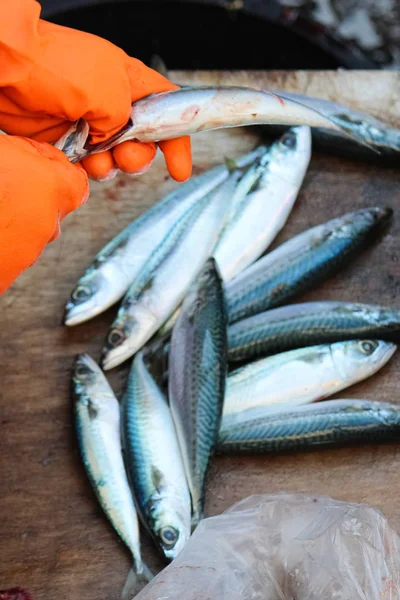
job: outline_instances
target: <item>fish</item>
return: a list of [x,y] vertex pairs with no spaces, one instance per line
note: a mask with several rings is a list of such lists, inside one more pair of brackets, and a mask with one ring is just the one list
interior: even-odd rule
[[317,401],[330,396],[374,374],[387,363],[397,348],[396,344],[379,340],[361,339],[324,344],[292,350],[255,361],[233,371],[227,378],[226,391],[223,409],[223,420],[228,417],[242,420],[247,413],[247,419],[253,414],[257,417],[261,412],[268,414],[287,406],[292,407]]
[[176,434],[169,407],[166,399],[144,365],[142,353],[138,352],[133,360],[126,390],[121,401],[122,447],[128,474],[142,521],[166,559],[173,560],[183,548],[190,537],[191,527],[191,500]]
[[[389,162],[389,163],[398,161],[400,156],[400,131],[366,113],[334,102],[287,91],[271,90],[282,98],[298,102],[324,115],[340,127],[344,126],[347,132],[352,131],[358,139],[363,139],[367,144],[352,141],[347,134],[343,136],[340,131],[317,127],[312,130],[313,141],[320,147],[326,150],[348,156]],[[277,129],[275,133],[281,130]]]
[[[147,262],[154,251],[161,245],[173,226],[203,197],[227,179],[230,173],[225,164],[214,168],[190,180],[173,191],[131,223],[102,249],[77,283],[65,308],[64,325],[74,326],[91,319],[100,314],[121,299]],[[245,155],[239,157],[234,161],[238,169],[246,167],[265,152],[265,146],[261,145]]]
[[213,254],[217,262],[223,280],[228,281],[256,260],[268,247],[285,224],[293,207],[310,161],[311,153],[311,135],[309,126],[298,126],[290,129],[250,166],[240,180],[233,196],[230,213]]
[[339,125],[327,117],[297,101],[288,98],[284,100],[278,95],[259,89],[233,86],[205,87],[193,87],[189,86],[172,91],[149,95],[133,103],[129,121],[126,126],[106,141],[90,145],[90,140],[81,123],[75,124],[75,131],[68,132],[67,140],[55,145],[65,153],[71,162],[77,162],[89,154],[105,151],[126,140],[134,139],[143,142],[156,142],[204,131],[209,131],[224,128],[264,124],[303,125],[338,130],[363,144],[366,142],[345,123]]
[[288,302],[298,295],[313,287],[347,264],[351,258],[378,238],[390,223],[393,212],[390,207],[373,207],[355,211],[302,232],[255,262],[225,285],[229,322],[232,323],[269,309],[277,307]]
[[231,363],[253,360],[257,358],[307,346],[368,337],[396,342],[400,341],[400,309],[359,303],[331,301],[320,301],[288,305],[260,313],[232,324],[228,329],[228,356]]
[[198,201],[193,209],[182,223],[170,232],[170,238],[164,242],[164,247],[152,256],[143,270],[142,275],[138,277],[129,289],[108,334],[103,348],[102,365],[105,370],[111,369],[125,361],[141,349],[153,335],[174,312],[182,302],[191,283],[195,280],[214,248],[228,211],[231,197],[239,175],[236,171],[220,186]]
[[148,583],[153,576],[141,558],[138,518],[124,466],[120,434],[120,407],[114,393],[100,368],[88,354],[81,354],[74,361],[72,376],[72,393],[74,402],[75,424],[78,442],[83,463],[87,474],[102,509],[116,532],[131,552],[133,559],[133,568],[128,579],[132,591]]
[[318,445],[339,445],[352,443],[400,440],[400,409],[398,405],[375,401],[348,399],[328,400],[312,405],[298,406],[270,415],[265,415],[257,419],[245,420],[234,422],[224,421],[220,429],[217,450],[219,454],[232,453],[253,453],[291,451],[298,451]]
[[174,421],[192,501],[192,527],[196,526],[203,516],[203,508],[205,479],[209,462],[212,455],[220,424],[225,388],[227,365],[226,312],[222,281],[215,260],[211,257],[206,263],[184,300],[181,312],[172,333],[169,360],[169,399],[172,417]]

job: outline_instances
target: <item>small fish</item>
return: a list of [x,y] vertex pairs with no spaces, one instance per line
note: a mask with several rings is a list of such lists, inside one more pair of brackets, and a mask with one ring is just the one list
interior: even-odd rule
[[205,478],[209,462],[219,430],[225,386],[227,363],[226,316],[222,282],[214,259],[209,258],[184,300],[181,313],[173,330],[171,341],[170,360],[169,395],[171,410],[176,429],[192,500],[192,525],[196,526],[202,516]]
[[228,331],[229,362],[251,361],[256,358],[307,346],[368,337],[398,342],[400,338],[400,310],[373,305],[330,301],[323,301],[289,305],[263,312],[230,325]]
[[148,582],[153,577],[141,557],[137,514],[124,467],[120,436],[120,410],[118,402],[112,390],[100,368],[88,354],[80,354],[73,365],[72,384],[76,429],[81,455],[85,469],[101,507],[117,533],[132,553],[134,570],[134,578],[131,572],[129,585],[134,589]]
[[396,350],[396,345],[385,341],[367,340],[352,340],[297,349],[268,357],[246,365],[234,371],[228,376],[223,412],[223,419],[234,416],[242,420],[242,414],[257,415],[260,409],[265,413],[281,410],[283,405],[291,407],[317,401],[332,395],[343,389],[371,376],[387,363]]
[[229,322],[232,323],[245,318],[288,302],[295,296],[308,290],[348,263],[351,257],[374,241],[391,220],[393,210],[390,208],[373,207],[356,211],[309,229],[296,236],[261,258],[225,285]]
[[328,400],[317,404],[292,408],[256,419],[238,421],[231,423],[227,420],[223,422],[219,435],[217,451],[221,453],[239,452],[244,453],[295,451],[309,448],[316,445],[337,445],[351,443],[400,440],[400,409],[398,405],[365,400],[344,399],[342,400]]
[[142,354],[138,353],[133,361],[129,377],[127,389],[121,401],[121,410],[123,450],[128,473],[142,520],[145,526],[149,530],[161,551],[168,560],[174,559],[185,545],[190,536],[191,520],[191,501],[174,426],[167,401],[144,365]]
[[[93,262],[77,283],[66,306],[64,322],[66,326],[74,326],[90,319],[103,312],[118,301],[126,292],[148,261],[151,255],[163,242],[174,225],[203,197],[227,179],[229,175],[229,169],[224,165],[208,171],[192,179],[176,189],[140,216],[115,237],[98,253]],[[265,147],[261,146],[235,160],[238,168],[246,167],[265,152]]]
[[[66,149],[59,142],[56,146],[65,151],[72,162],[76,162],[92,153],[107,150],[124,141],[134,139],[144,142],[165,140],[202,131],[208,131],[222,128],[263,124],[302,125],[337,130],[349,135],[353,139],[358,136],[346,123],[339,125],[317,111],[289,98],[283,99],[276,94],[252,88],[228,86],[219,87],[185,87],[173,91],[150,95],[133,103],[129,122],[122,130],[104,142],[91,145],[86,134],[78,129],[70,135]],[[365,143],[361,137],[359,143]]]
[[285,99],[296,101],[324,115],[340,127],[344,126],[347,132],[352,131],[357,138],[365,141],[367,145],[354,142],[347,135],[343,136],[339,130],[335,131],[331,129],[321,128],[313,129],[313,139],[325,149],[336,151],[340,153],[361,158],[369,158],[375,160],[398,161],[400,156],[400,130],[392,127],[364,112],[358,111],[340,104],[317,98],[290,92],[272,91]]
[[290,129],[257,160],[248,169],[239,182],[232,199],[232,206],[227,220],[214,253],[223,281],[230,280],[260,256],[271,243],[285,224],[292,209],[309,164],[311,153],[311,139],[310,128],[306,126],[299,126]]
[[191,283],[195,280],[214,248],[228,211],[231,197],[239,175],[236,171],[220,186],[198,201],[186,219],[170,233],[164,244],[166,248],[161,248],[151,257],[141,274],[129,289],[107,336],[102,359],[103,368],[107,370],[120,364],[136,353],[174,312],[182,302]]

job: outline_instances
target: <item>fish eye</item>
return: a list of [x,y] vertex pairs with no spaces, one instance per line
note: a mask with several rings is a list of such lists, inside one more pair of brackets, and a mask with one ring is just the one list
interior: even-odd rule
[[168,548],[173,548],[178,540],[179,536],[179,532],[174,528],[170,526],[166,526],[159,530],[159,536],[162,544]]
[[87,286],[81,285],[76,288],[72,294],[73,301],[74,300],[78,302],[82,302],[86,300],[91,296],[92,292],[90,288]]
[[296,146],[296,137],[294,133],[292,132],[290,132],[286,134],[282,140],[282,144],[289,148],[295,148]]
[[378,346],[378,342],[374,341],[366,340],[367,341],[363,341],[359,342],[359,348],[362,353],[366,355],[371,355],[375,350]]
[[83,379],[85,379],[91,376],[92,372],[87,366],[83,364],[78,364],[75,370],[75,374],[79,377]]
[[112,329],[109,334],[108,336],[108,340],[109,344],[113,347],[115,347],[123,343],[124,340],[126,339],[124,333],[117,329]]

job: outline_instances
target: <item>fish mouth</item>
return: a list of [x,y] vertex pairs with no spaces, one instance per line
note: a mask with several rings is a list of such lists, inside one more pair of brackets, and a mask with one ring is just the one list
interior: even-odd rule
[[389,342],[381,342],[382,346],[379,350],[379,353],[376,359],[376,364],[378,369],[384,366],[391,358],[397,350],[397,345],[393,343]]
[[106,371],[114,368],[125,362],[141,349],[141,344],[125,343],[113,348],[107,347],[103,349],[101,360],[101,366],[105,372]]
[[68,327],[77,325],[90,320],[105,310],[107,308],[101,307],[94,303],[77,305],[71,302],[68,302],[65,307],[64,313],[63,324]]
[[76,356],[74,362],[73,368],[74,366],[74,368],[79,365],[83,365],[87,367],[92,371],[95,372],[99,369],[99,367],[92,357],[89,354],[85,353],[81,353]]
[[385,206],[387,207],[376,207],[373,211],[376,218],[379,223],[379,226],[383,229],[385,229],[390,223],[392,219],[393,213],[393,209],[390,207]]

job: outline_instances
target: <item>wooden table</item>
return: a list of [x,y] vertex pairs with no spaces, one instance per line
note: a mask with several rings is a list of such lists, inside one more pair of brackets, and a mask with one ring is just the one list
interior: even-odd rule
[[[69,392],[71,363],[75,354],[86,350],[98,360],[103,339],[115,312],[114,308],[91,322],[67,330],[61,324],[64,305],[74,284],[97,251],[124,226],[175,187],[159,156],[155,166],[146,174],[135,179],[122,174],[113,182],[92,185],[92,195],[88,204],[64,220],[61,237],[47,248],[39,262],[25,273],[0,300],[2,325],[0,336],[1,359],[0,470],[0,588],[19,584],[31,590],[35,599],[118,600],[129,566],[129,555],[103,517],[80,464],[74,433]],[[400,532],[400,446],[394,445],[322,450],[306,453],[254,457],[227,457],[214,459],[208,479],[206,512],[215,515],[247,495],[285,490],[328,494],[343,500],[367,502],[383,509]],[[309,227],[358,208],[376,205],[389,205],[397,210],[400,198],[398,171],[315,153],[291,217],[277,244]],[[303,92],[355,105],[400,126],[399,74],[394,72],[282,73],[174,73],[170,76],[178,82],[249,84]],[[302,299],[332,299],[397,305],[400,291],[400,220],[396,211],[393,226],[381,243],[370,249],[331,280]],[[199,173],[230,156],[234,157],[252,148],[257,140],[254,134],[244,129],[199,134],[193,137],[194,173]],[[398,402],[398,378],[400,355],[396,356],[376,377],[345,392],[344,396]],[[120,394],[127,372],[126,365],[109,374],[114,389]],[[147,539],[143,536],[144,557],[155,570],[161,565]]]

